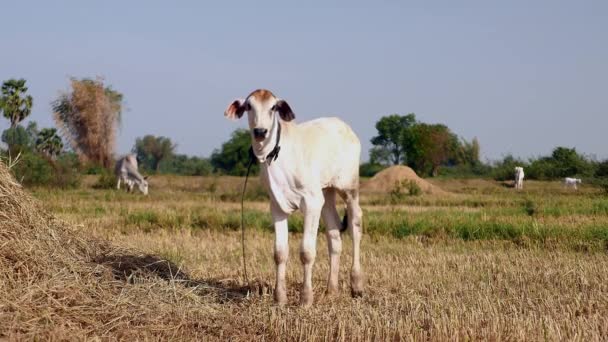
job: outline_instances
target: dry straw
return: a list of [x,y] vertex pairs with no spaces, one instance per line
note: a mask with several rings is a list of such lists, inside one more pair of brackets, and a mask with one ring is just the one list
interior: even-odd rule
[[[189,279],[186,274],[172,263],[154,256],[116,247],[104,241],[88,238],[84,233],[46,213],[38,202],[23,190],[10,174],[4,163],[0,162],[0,339],[82,340],[86,338],[161,339],[186,337],[191,340],[209,336],[210,330],[202,328],[214,324],[206,322],[215,310],[214,303],[225,302],[241,294],[236,290],[231,292],[208,283],[196,282]],[[200,325],[201,329],[192,329],[193,321]]]

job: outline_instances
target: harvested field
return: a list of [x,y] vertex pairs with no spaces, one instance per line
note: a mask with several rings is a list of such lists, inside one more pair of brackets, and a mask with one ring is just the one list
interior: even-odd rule
[[152,177],[149,197],[108,190],[95,190],[85,186],[75,190],[33,189],[32,196],[13,183],[0,165],[0,330],[0,339],[52,339],[227,340],[403,340],[604,340],[608,332],[608,199],[592,188],[585,187],[576,194],[561,192],[550,183],[536,182],[519,194],[494,182],[443,180],[437,183],[454,194],[447,196],[434,193],[404,198],[402,203],[390,204],[377,193],[364,191],[365,231],[362,259],[367,276],[367,291],[363,298],[353,301],[349,295],[350,240],[345,236],[341,273],[341,295],[329,298],[323,296],[328,266],[326,243],[321,230],[314,276],[315,305],[307,310],[296,306],[301,275],[297,254],[302,218],[296,214],[290,221],[290,256],[287,277],[290,304],[284,308],[274,307],[271,296],[274,271],[272,252],[273,236],[266,202],[256,194],[254,180],[246,211],[249,267],[257,287],[251,293],[245,285],[240,265],[239,214],[235,195],[242,179],[233,178]]

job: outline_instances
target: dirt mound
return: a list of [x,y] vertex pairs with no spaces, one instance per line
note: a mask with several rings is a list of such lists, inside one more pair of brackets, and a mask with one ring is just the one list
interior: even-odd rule
[[421,189],[424,193],[433,194],[442,194],[447,193],[438,187],[419,177],[417,175],[412,169],[406,166],[399,165],[390,167],[378,173],[366,182],[362,184],[362,188],[364,191],[375,192],[390,192],[395,186],[396,182],[407,181],[414,181]]
[[[89,238],[84,233],[46,213],[38,202],[22,189],[9,173],[4,163],[0,162],[0,340],[31,339],[49,340],[120,339],[132,340],[198,339],[209,336],[209,330],[205,329],[205,322],[213,308],[209,303],[200,301],[201,296],[219,301],[228,299],[231,293],[214,291],[214,284],[192,281],[172,263],[155,256],[116,247],[107,242]],[[197,322],[199,329],[186,331],[180,328],[184,322]]]

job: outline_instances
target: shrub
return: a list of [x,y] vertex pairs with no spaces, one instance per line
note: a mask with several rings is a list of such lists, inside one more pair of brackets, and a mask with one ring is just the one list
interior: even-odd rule
[[114,188],[116,185],[116,177],[109,170],[103,169],[99,175],[97,182],[91,186],[95,189],[107,189]]
[[533,201],[531,199],[527,199],[523,204],[524,210],[529,216],[533,216],[538,213],[539,209],[537,204]]
[[370,163],[364,163],[360,165],[359,173],[361,177],[372,177],[377,173],[381,171],[386,167],[380,164],[374,163],[368,162]]
[[513,180],[514,178],[514,168],[517,166],[522,166],[527,169],[527,164],[520,160],[515,158],[511,155],[507,155],[503,160],[498,162],[494,164],[494,167],[491,173],[493,179],[498,181]]
[[53,180],[52,185],[62,188],[75,188],[79,186],[81,181],[81,175],[79,171],[79,166],[80,166],[78,158],[75,154],[63,154],[52,164],[54,169],[54,176]]
[[402,201],[407,195],[412,196],[417,196],[422,194],[422,190],[415,181],[411,180],[403,180],[401,181],[396,181],[394,185],[390,192],[390,199],[392,203],[398,203]]
[[16,179],[24,185],[29,186],[38,186],[50,184],[54,176],[54,170],[48,160],[36,154],[27,152],[21,154],[21,156],[18,162],[11,170]]

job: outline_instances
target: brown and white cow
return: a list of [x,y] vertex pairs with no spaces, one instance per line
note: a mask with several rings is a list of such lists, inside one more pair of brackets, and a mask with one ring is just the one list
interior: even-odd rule
[[355,298],[363,294],[363,275],[360,263],[360,244],[362,232],[362,211],[359,205],[359,168],[361,148],[360,141],[350,127],[338,118],[321,118],[302,123],[294,123],[295,115],[287,102],[274,96],[269,90],[260,89],[251,93],[244,99],[237,99],[228,106],[224,114],[231,119],[241,118],[247,111],[253,151],[261,166],[261,178],[270,195],[270,206],[275,232],[274,256],[276,267],[275,301],[280,305],[287,303],[285,279],[288,256],[288,216],[299,208],[304,216],[303,238],[300,249],[300,259],[303,265],[304,278],[300,299],[301,305],[308,306],[313,303],[312,271],[316,253],[316,239],[321,216],[327,227],[326,233],[330,259],[330,270],[327,285],[327,294],[335,294],[338,290],[339,259],[342,247],[340,231],[343,226],[336,208],[336,195],[345,200],[347,209],[345,226],[353,237],[353,262],[351,272],[351,293]]

